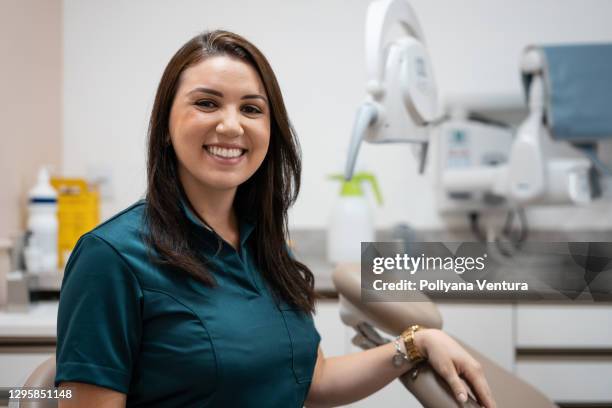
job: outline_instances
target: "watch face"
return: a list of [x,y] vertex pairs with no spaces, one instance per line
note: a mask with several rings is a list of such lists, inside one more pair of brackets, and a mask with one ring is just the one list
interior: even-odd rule
[[404,358],[401,354],[398,353],[393,356],[393,365],[396,367],[401,367],[403,364],[405,359]]

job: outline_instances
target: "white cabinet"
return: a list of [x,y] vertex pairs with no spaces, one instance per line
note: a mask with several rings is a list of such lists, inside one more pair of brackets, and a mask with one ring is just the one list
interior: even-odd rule
[[594,304],[521,304],[516,306],[516,373],[525,380],[543,391],[549,398],[561,403],[584,404],[588,403],[612,406],[612,305],[604,303]]
[[34,369],[41,363],[55,353],[57,308],[57,302],[43,302],[34,304],[25,312],[14,312],[0,311],[0,405],[9,398],[7,388],[21,386]]
[[513,327],[513,305],[508,303],[483,303],[479,304],[462,302],[436,302],[443,319],[443,330],[447,333],[467,344],[480,352],[510,372],[514,371],[514,356],[515,358]]
[[607,349],[612,352],[612,304],[599,304],[521,304],[516,306],[517,316],[517,349],[563,349],[567,350],[576,349]]
[[612,406],[612,356],[565,356],[561,355],[555,356],[523,356],[519,355],[516,364],[516,372],[520,377],[540,390],[550,398],[559,403],[586,404],[602,404],[596,406]]
[[350,337],[349,336],[350,329],[345,326],[341,321],[339,315],[339,304],[337,300],[321,300],[317,302],[316,311],[314,318],[315,325],[321,336],[321,347],[326,357],[342,355],[346,354],[349,350]]

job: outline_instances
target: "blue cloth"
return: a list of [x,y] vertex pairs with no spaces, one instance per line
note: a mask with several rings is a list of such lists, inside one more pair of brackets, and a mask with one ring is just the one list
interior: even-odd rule
[[127,407],[302,407],[311,383],[320,337],[314,326],[312,316],[274,299],[255,263],[252,246],[254,225],[245,219],[240,219],[240,247],[237,251],[207,227],[184,205],[183,210],[218,285],[211,288],[181,272],[153,262],[143,238],[144,226],[143,220],[144,202],[139,202],[82,237],[73,252],[67,265],[61,290],[58,317],[57,363],[56,384],[71,381],[89,383],[127,394]]
[[[576,44],[570,45],[541,46],[536,47],[544,57],[544,84],[549,97],[546,106],[548,124],[553,138],[574,143],[590,142],[612,137],[612,44]],[[531,80],[531,75],[523,75],[523,82],[527,93]]]

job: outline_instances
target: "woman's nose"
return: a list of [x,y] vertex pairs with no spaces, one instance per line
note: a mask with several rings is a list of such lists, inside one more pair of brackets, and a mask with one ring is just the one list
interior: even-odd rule
[[241,125],[239,113],[229,111],[223,112],[223,114],[216,128],[217,133],[223,135],[230,137],[236,137],[241,136],[245,133]]

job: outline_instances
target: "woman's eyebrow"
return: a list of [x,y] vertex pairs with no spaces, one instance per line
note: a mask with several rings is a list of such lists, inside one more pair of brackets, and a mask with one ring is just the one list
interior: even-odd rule
[[[192,94],[200,92],[201,93],[206,93],[214,95],[218,97],[223,98],[223,93],[213,89],[202,87],[197,87],[190,91],[188,94]],[[263,96],[258,94],[248,94],[241,97],[242,100],[247,99],[260,99],[267,103],[267,99]]]
[[213,89],[201,87],[197,87],[190,91],[188,94],[191,94],[198,93],[198,92],[211,94],[222,98],[223,96],[224,95],[220,92]]
[[267,99],[263,96],[258,94],[248,94],[250,95],[245,95],[241,97],[242,100],[247,99],[259,99],[263,100],[266,104],[268,103]]

